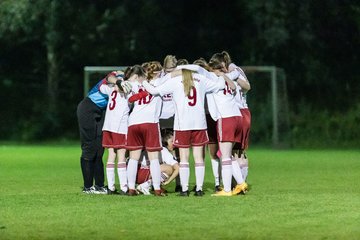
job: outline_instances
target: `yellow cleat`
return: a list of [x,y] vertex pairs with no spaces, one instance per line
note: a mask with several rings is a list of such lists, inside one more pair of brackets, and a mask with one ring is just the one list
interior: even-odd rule
[[211,196],[215,196],[216,197],[220,196],[225,197],[229,197],[233,196],[232,192],[230,191],[231,192],[226,192],[223,190],[220,191],[213,194],[211,194]]
[[242,191],[245,194],[247,192],[248,188],[248,186],[246,182],[245,182],[241,184],[237,184],[233,190],[232,193],[232,195],[237,195],[241,193]]

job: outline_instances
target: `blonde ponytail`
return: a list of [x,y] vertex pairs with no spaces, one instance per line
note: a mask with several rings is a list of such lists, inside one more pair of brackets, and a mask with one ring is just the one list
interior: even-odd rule
[[194,86],[194,82],[192,73],[194,73],[191,71],[186,69],[182,69],[183,84],[184,88],[184,92],[186,96],[189,96],[191,90]]

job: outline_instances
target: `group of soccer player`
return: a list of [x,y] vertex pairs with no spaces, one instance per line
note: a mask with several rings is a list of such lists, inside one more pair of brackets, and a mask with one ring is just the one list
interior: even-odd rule
[[[248,161],[245,151],[248,146],[251,116],[246,101],[246,94],[250,89],[250,84],[243,70],[232,62],[229,54],[225,51],[214,54],[208,62],[202,58],[195,60],[191,65],[184,59],[177,60],[175,56],[167,55],[162,66],[157,60],[129,67],[124,72],[118,71],[111,72],[97,86],[99,93],[108,98],[104,123],[102,129],[102,146],[108,149],[108,157],[106,166],[107,188],[84,188],[84,193],[93,193],[116,194],[134,196],[140,193],[148,195],[152,189],[155,196],[167,196],[161,185],[166,185],[175,179],[179,177],[179,196],[189,196],[189,179],[190,175],[189,160],[191,152],[194,160],[196,183],[194,196],[204,196],[203,186],[205,173],[205,158],[206,146],[208,147],[215,183],[215,192],[210,196],[234,196],[245,192],[249,189],[246,181],[248,169]],[[120,189],[115,190],[115,169],[117,169]]]

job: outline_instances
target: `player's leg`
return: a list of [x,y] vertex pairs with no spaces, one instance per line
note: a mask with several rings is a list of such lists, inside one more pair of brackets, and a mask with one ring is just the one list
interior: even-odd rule
[[152,181],[153,187],[155,191],[159,191],[161,190],[160,186],[161,178],[161,173],[159,159],[159,154],[161,154],[157,151],[153,151],[153,152],[148,151],[148,155],[150,162],[150,170]]
[[116,153],[114,148],[108,148],[108,155],[106,167],[106,173],[108,188],[109,191],[107,192],[110,194],[114,194],[115,192],[115,165]]
[[222,164],[222,168],[221,172],[223,185],[224,186],[223,190],[212,195],[213,196],[223,195],[226,196],[232,196],[231,189],[232,170],[231,151],[232,147],[232,143],[230,142],[220,142],[219,145],[220,150],[222,154],[221,157]]
[[130,158],[128,162],[127,171],[127,176],[129,192],[128,192],[131,196],[136,194],[135,186],[137,173],[138,165],[138,160],[140,159],[141,153],[142,150],[140,149],[136,150],[130,150]]
[[188,196],[189,194],[188,188],[189,186],[189,179],[190,175],[189,162],[190,149],[188,148],[181,148],[179,147],[180,162],[179,167],[180,182],[182,189],[182,190],[179,195],[182,196]]
[[136,188],[138,191],[145,195],[151,195],[150,190],[151,190],[152,182],[150,173],[150,169],[146,166],[147,167],[140,167],[138,170],[137,174],[137,178],[136,183],[138,184]]
[[215,191],[217,191],[221,190],[220,185],[220,176],[221,166],[219,158],[216,154],[219,148],[218,146],[217,135],[216,126],[217,128],[217,122],[212,119],[210,114],[206,114],[207,130],[208,135],[209,139],[208,147],[210,158],[215,184]]
[[83,192],[90,193],[94,193],[93,185],[94,173],[94,163],[96,153],[96,149],[93,148],[94,142],[94,137],[96,134],[96,126],[94,118],[94,112],[98,110],[96,106],[92,103],[90,99],[86,98],[80,102],[77,109],[77,115],[80,135],[81,147],[82,152],[81,155],[80,162],[83,179],[84,184],[83,187]]
[[128,189],[127,178],[126,157],[126,150],[125,148],[121,148],[116,150],[118,163],[117,164],[117,169],[120,187],[120,194],[124,194],[127,193]]
[[195,146],[191,149],[193,150],[193,154],[195,165],[195,169],[196,185],[195,196],[202,196],[203,194],[203,186],[205,173],[204,154],[204,147],[202,146]]
[[104,179],[105,181],[104,168],[103,159],[104,149],[102,145],[102,129],[104,121],[104,116],[103,112],[98,112],[96,116],[95,115],[96,127],[96,137],[94,141],[94,147],[96,150],[96,155],[94,163],[94,177],[95,185],[94,187],[102,194],[107,194],[107,188],[104,187]]
[[160,152],[162,149],[160,130],[159,124],[145,124],[147,125],[142,125],[144,126],[143,131],[145,135],[145,149],[147,150],[149,161],[150,159],[150,170],[153,187],[155,196],[165,196],[165,193],[163,193],[160,187],[161,175],[159,158]]
[[212,170],[214,178],[215,184],[215,191],[220,191],[221,189],[220,185],[220,181],[221,175],[220,177],[221,170],[221,166],[219,157],[217,156],[218,148],[219,150],[218,143],[209,143],[208,145],[209,153],[211,161]]
[[[175,192],[180,192],[181,190],[180,175],[177,175],[177,176],[175,179],[176,188],[175,186]],[[173,149],[175,150],[175,154],[177,162],[180,163],[180,158],[179,149],[177,148]]]

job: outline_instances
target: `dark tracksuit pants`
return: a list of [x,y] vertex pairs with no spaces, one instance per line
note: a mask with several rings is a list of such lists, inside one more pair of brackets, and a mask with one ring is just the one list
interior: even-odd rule
[[100,108],[87,97],[86,96],[79,104],[77,108],[77,115],[80,133],[81,147],[82,152],[80,160],[82,173],[84,182],[84,187],[88,188],[93,186],[95,179],[95,185],[100,186],[100,187],[104,186],[104,167],[102,159],[104,151],[104,149],[102,146],[102,129],[104,121],[104,111]]

